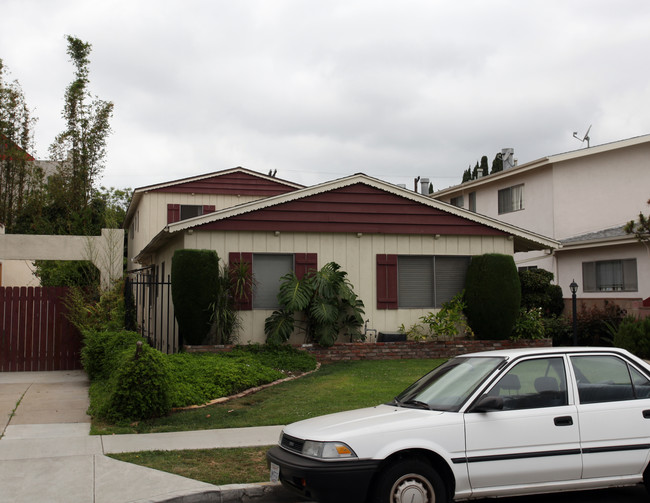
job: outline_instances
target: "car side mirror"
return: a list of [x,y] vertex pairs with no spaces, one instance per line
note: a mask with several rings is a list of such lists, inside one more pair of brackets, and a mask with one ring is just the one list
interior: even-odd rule
[[502,397],[498,396],[483,395],[468,412],[485,412],[498,411],[503,410],[504,402]]

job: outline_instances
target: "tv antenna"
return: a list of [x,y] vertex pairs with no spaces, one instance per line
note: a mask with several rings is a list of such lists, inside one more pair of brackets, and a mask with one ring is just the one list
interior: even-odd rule
[[579,140],[584,143],[585,141],[587,142],[587,146],[589,149],[590,145],[590,140],[589,133],[592,126],[591,124],[587,130],[587,131],[582,139],[579,137],[577,131],[573,131],[573,137]]

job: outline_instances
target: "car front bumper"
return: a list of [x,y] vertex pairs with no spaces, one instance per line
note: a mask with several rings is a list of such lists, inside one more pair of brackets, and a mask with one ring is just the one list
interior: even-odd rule
[[338,503],[351,502],[362,502],[366,500],[371,480],[378,469],[379,461],[375,460],[322,461],[294,454],[276,446],[267,453],[267,461],[280,467],[279,480],[286,487],[303,496],[323,503],[332,502]]

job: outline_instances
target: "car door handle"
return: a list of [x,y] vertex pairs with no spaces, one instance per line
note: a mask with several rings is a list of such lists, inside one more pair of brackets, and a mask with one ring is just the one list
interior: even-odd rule
[[644,410],[643,413],[643,417],[647,419],[650,419],[650,410]]
[[562,417],[558,417],[554,418],[554,424],[557,426],[568,426],[573,425],[573,418],[570,416],[560,416]]

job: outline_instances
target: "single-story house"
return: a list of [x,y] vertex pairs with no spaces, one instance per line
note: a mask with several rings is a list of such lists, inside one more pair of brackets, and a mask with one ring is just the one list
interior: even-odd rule
[[[395,332],[401,324],[408,326],[429,312],[434,311],[463,288],[466,270],[471,256],[487,253],[512,254],[519,251],[554,250],[560,245],[557,241],[362,174],[357,174],[309,187],[301,187],[241,168],[205,175],[201,182],[211,181],[199,194],[198,180],[192,178],[136,190],[125,224],[129,230],[129,263],[132,269],[146,270],[149,278],[160,280],[169,277],[173,253],[180,249],[214,249],[224,262],[250,261],[256,286],[249,304],[240,306],[243,325],[239,335],[240,342],[264,342],[264,322],[277,306],[278,279],[290,270],[301,271],[335,262],[345,271],[357,294],[365,304],[367,330],[375,332]],[[152,294],[145,302],[151,305],[159,304],[155,311],[160,313],[173,308],[168,301]],[[196,214],[184,219],[183,206],[189,201],[194,203]],[[162,349],[173,348],[168,339],[159,345]],[[266,187],[271,193],[261,198],[259,191]],[[147,226],[149,222],[158,224],[157,233]],[[242,194],[233,194],[233,186],[238,184]],[[139,320],[149,317],[149,324],[157,315],[145,314]],[[146,239],[138,238],[138,232],[146,234]],[[259,193],[251,195],[256,185]]]

